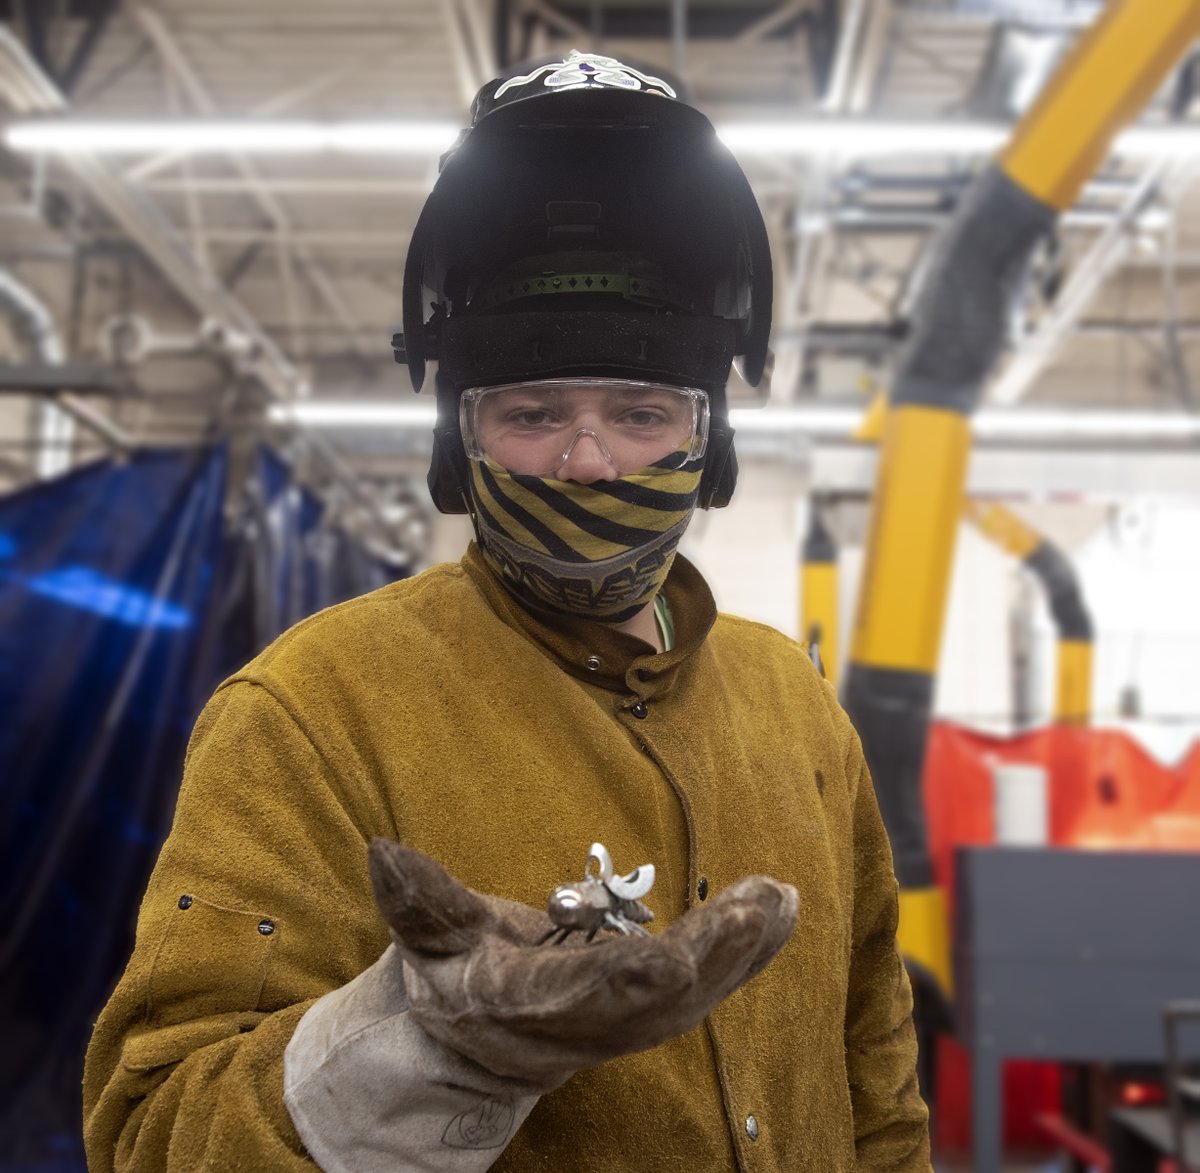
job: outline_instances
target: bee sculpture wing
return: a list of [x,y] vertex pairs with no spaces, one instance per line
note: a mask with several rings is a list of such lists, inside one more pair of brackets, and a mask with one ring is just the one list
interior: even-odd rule
[[654,865],[648,864],[635,869],[624,877],[614,876],[606,882],[606,888],[621,900],[637,900],[649,893],[655,881],[656,873]]
[[593,862],[597,868],[597,877],[602,882],[607,885],[614,875],[614,868],[610,854],[602,843],[596,842],[591,845],[585,874],[591,877]]
[[610,853],[601,842],[592,843],[589,853],[587,875],[592,876],[592,865],[596,865],[597,871],[596,876],[615,897],[624,900],[636,900],[647,894],[653,886],[656,874],[654,866],[650,864],[635,869],[624,877],[616,876]]

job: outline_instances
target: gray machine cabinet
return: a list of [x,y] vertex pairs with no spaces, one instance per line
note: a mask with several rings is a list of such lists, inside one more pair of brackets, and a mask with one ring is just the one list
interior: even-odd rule
[[1169,1000],[1200,997],[1200,855],[1001,847],[967,847],[957,851],[955,895],[955,964],[958,1034],[972,1055],[974,1168],[977,1173],[1000,1173],[1002,1064],[1009,1057],[1060,1061],[1163,1062],[1164,1056],[1162,1005]]

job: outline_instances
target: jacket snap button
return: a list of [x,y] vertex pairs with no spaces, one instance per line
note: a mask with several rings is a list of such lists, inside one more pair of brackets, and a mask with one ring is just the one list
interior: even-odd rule
[[264,919],[258,923],[258,930],[262,935],[267,936],[271,935],[275,930],[275,924],[269,919]]
[[584,662],[587,669],[591,671],[597,671],[601,668],[602,664],[601,658],[593,654],[588,656]]
[[637,719],[645,719],[648,715],[648,706],[643,702],[639,701],[631,707],[630,711]]
[[699,879],[697,887],[697,894],[700,901],[705,901],[708,893],[708,882],[706,878],[702,876]]
[[746,1134],[750,1141],[756,1141],[759,1136],[759,1125],[754,1115],[749,1115],[746,1120],[745,1125]]
[[193,902],[192,896],[184,894],[179,897],[178,904],[179,909],[184,910],[190,908]]

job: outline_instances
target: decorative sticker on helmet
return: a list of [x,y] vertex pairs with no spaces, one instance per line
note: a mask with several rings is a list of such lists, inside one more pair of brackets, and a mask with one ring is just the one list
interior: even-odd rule
[[677,97],[675,90],[663,79],[646,74],[613,58],[594,54],[572,51],[565,61],[547,64],[525,75],[519,75],[505,81],[494,93],[493,100],[498,100],[510,89],[531,84],[541,77],[543,86],[559,89],[595,88],[608,87],[632,91],[643,91],[673,98]]

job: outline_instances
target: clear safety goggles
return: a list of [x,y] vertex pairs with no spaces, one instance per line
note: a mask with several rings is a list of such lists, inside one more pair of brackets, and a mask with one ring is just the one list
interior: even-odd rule
[[614,378],[563,378],[467,389],[460,398],[460,424],[468,458],[491,461],[517,474],[552,477],[560,473],[578,450],[593,460],[597,454],[621,476],[635,472],[668,473],[704,456],[709,431],[709,405],[707,393],[698,389]]

